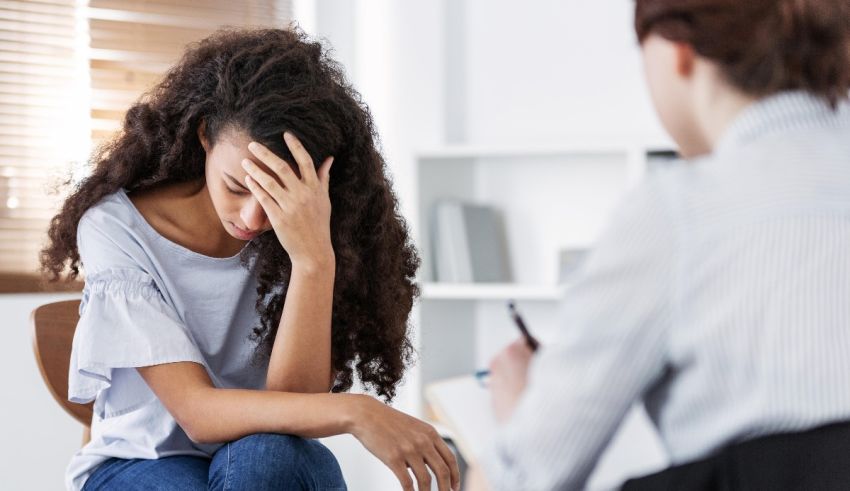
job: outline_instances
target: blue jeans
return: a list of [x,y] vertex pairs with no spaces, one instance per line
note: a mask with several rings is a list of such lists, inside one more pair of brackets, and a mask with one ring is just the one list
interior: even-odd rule
[[347,489],[338,462],[332,453],[318,441],[282,434],[263,433],[250,435],[224,445],[217,450],[212,458],[189,456],[172,456],[155,459],[129,459],[111,458],[97,467],[84,485],[84,491],[95,490],[149,490],[153,491],[180,490],[219,490],[223,491],[260,490],[274,491],[281,490],[310,490],[335,491]]

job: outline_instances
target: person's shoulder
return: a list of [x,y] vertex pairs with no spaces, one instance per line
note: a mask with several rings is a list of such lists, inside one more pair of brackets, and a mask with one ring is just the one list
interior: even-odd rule
[[128,203],[128,198],[122,189],[105,196],[83,213],[77,227],[77,243],[80,257],[87,272],[117,265],[133,265],[143,252],[143,244],[144,240],[139,231],[138,221]]
[[119,240],[126,237],[130,230],[136,227],[136,220],[127,202],[128,198],[122,189],[105,196],[85,211],[79,220],[77,234],[78,242],[82,239],[108,239],[112,241]]
[[673,165],[655,169],[645,175],[639,182],[626,192],[620,203],[620,210],[632,215],[641,215],[653,210],[670,210],[675,207],[679,196],[683,188],[688,186],[688,182],[694,179],[694,169],[689,167],[690,163],[680,162]]
[[98,202],[87,209],[80,218],[80,224],[84,224],[95,226],[103,226],[110,227],[116,224],[132,222],[132,216],[131,211],[127,205],[127,197],[123,188],[119,190],[103,196]]
[[680,215],[686,212],[688,205],[696,196],[700,196],[705,193],[712,194],[728,185],[730,177],[727,170],[730,166],[723,163],[728,161],[728,158],[711,154],[678,161],[671,165],[656,169],[646,176],[634,192],[635,197],[633,205],[637,206],[662,207],[666,209],[673,215]]

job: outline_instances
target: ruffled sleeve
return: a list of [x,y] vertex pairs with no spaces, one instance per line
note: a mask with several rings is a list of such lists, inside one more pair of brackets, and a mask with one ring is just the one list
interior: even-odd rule
[[[86,279],[79,311],[80,318],[74,335],[69,374],[69,400],[78,403],[94,401],[100,392],[110,388],[114,378],[132,378],[133,384],[121,382],[122,387],[114,387],[122,391],[123,409],[151,397],[151,393],[135,370],[120,369],[183,361],[191,361],[206,365],[201,353],[188,330],[172,307],[166,303],[153,278],[143,270],[126,268],[108,268],[89,275]],[[96,415],[103,416],[104,407],[102,402],[95,409]]]

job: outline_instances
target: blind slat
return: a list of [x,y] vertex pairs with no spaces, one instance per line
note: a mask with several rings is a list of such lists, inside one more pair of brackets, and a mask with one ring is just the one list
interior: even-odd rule
[[64,15],[60,12],[47,14],[30,11],[28,10],[4,9],[0,5],[0,17],[14,21],[32,24],[38,24],[53,27],[73,27],[77,20],[72,16]]
[[27,12],[45,14],[55,16],[59,16],[64,19],[69,18],[73,18],[74,14],[74,0],[69,0],[62,2],[40,2],[29,0],[25,1],[3,0],[0,3],[0,11]]
[[55,164],[51,166],[45,165],[45,159],[31,159],[30,163],[25,163],[26,159],[18,157],[16,162],[10,162],[8,158],[4,156],[0,156],[0,161],[4,162],[0,167],[0,179],[12,177],[30,178],[35,178],[45,180],[45,176],[58,176],[65,172],[68,162],[62,162],[62,165]]
[[4,30],[35,34],[45,34],[51,36],[61,35],[73,40],[75,32],[75,23],[64,25],[51,25],[12,18],[4,17],[0,17],[0,29]]

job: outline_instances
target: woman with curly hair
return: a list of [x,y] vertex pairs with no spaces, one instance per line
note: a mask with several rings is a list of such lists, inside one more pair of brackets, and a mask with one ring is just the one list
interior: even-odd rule
[[364,394],[348,394],[356,375],[364,386],[390,402],[412,356],[407,320],[418,290],[413,280],[419,261],[389,184],[370,113],[321,45],[292,30],[222,30],[192,46],[158,84],[127,111],[120,135],[94,152],[92,173],[75,188],[50,224],[50,243],[42,252],[42,269],[56,282],[68,267],[72,279],[82,266],[87,272],[69,372],[69,401],[95,404],[90,441],[74,455],[65,474],[68,489],[346,489],[337,460],[316,438],[349,433],[392,469],[405,489],[413,489],[411,470],[420,489],[430,489],[429,469],[437,477],[440,491],[458,487],[456,459],[433,428]]

